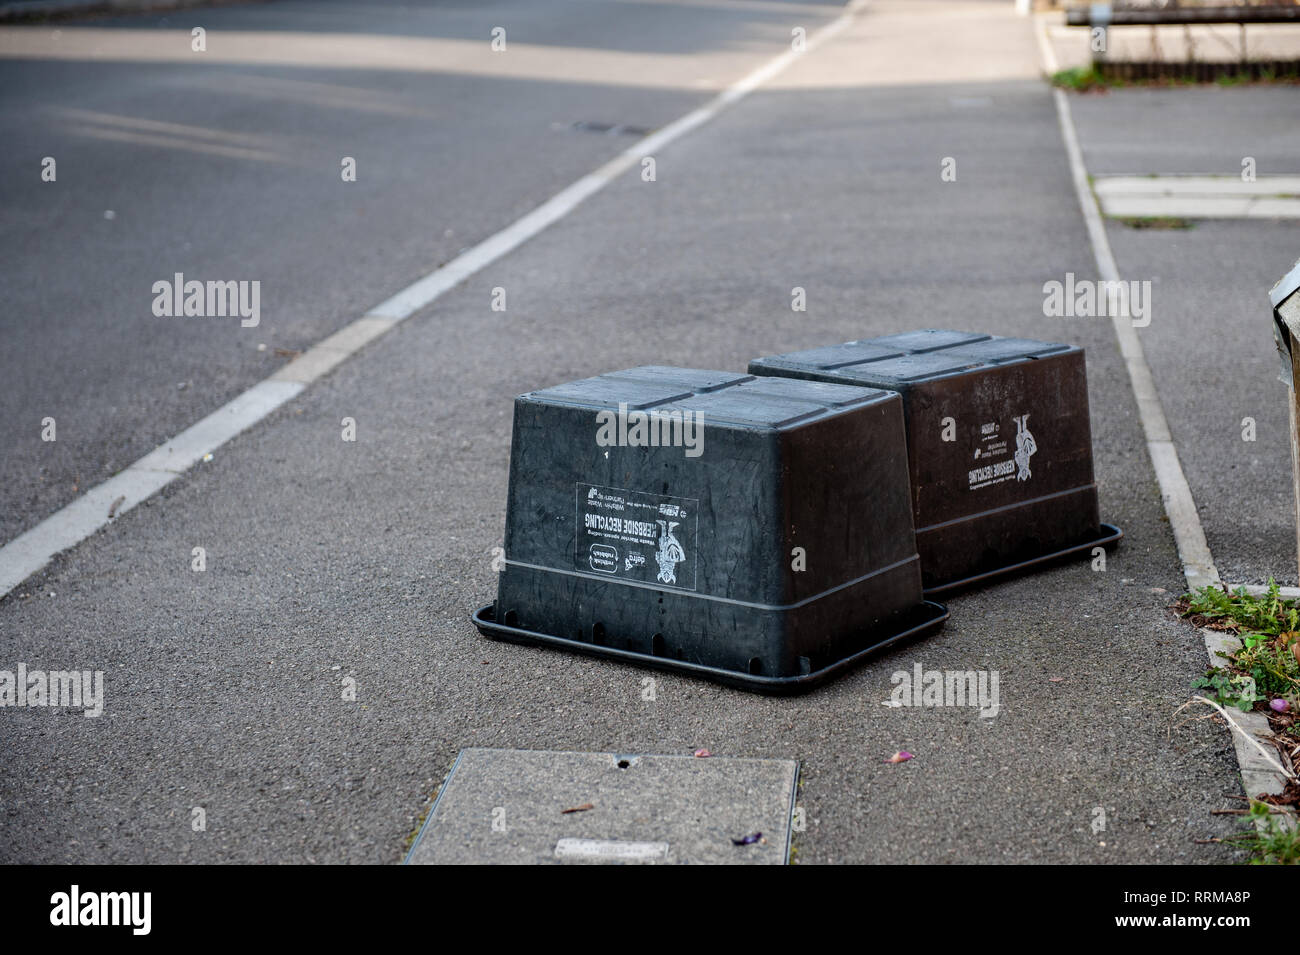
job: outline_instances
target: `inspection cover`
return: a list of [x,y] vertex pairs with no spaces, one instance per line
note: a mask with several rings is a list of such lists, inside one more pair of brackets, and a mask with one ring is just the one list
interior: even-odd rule
[[798,764],[789,760],[508,750],[474,748],[461,751],[405,861],[415,864],[785,864],[788,858]]

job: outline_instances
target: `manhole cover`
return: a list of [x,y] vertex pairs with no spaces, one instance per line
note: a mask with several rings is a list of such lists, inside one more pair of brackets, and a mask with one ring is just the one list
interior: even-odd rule
[[546,864],[571,863],[784,864],[788,858],[798,763],[783,760],[478,749],[462,750],[406,860],[410,864]]

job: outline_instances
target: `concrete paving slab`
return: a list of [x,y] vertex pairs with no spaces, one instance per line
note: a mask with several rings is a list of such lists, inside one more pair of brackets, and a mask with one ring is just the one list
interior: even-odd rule
[[1257,198],[1245,196],[1146,196],[1120,195],[1101,198],[1101,210],[1107,216],[1126,218],[1172,217],[1195,219],[1300,219],[1300,199]]
[[1294,196],[1300,194],[1300,176],[1263,176],[1247,181],[1238,176],[1177,176],[1150,175],[1146,176],[1095,176],[1094,189],[1099,198],[1109,198],[1123,195],[1134,196],[1174,196],[1181,197],[1204,196]]
[[1300,218],[1300,176],[1265,176],[1244,180],[1239,176],[1151,176],[1096,176],[1093,185],[1103,213],[1115,217],[1252,218]]

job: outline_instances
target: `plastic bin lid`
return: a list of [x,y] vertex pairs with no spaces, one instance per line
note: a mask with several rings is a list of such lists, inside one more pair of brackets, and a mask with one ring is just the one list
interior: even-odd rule
[[872,381],[903,383],[924,380],[977,367],[981,364],[979,360],[952,355],[946,352],[910,354],[883,361],[838,369],[839,373],[849,379],[860,374],[865,379]]
[[829,370],[859,363],[897,357],[905,353],[903,349],[886,347],[874,342],[862,342],[855,341],[846,343],[776,356],[789,363]]
[[890,348],[909,353],[921,353],[988,340],[993,336],[987,334],[937,329],[925,329],[874,338],[853,344]]
[[984,341],[946,349],[943,354],[976,359],[983,362],[1000,363],[1067,351],[1071,350],[1072,346],[1019,338],[991,338]]
[[546,403],[577,404],[604,409],[626,408],[668,414],[677,411],[691,411],[702,415],[705,422],[763,429],[778,429],[810,419],[896,398],[892,391],[851,385],[740,375],[732,373],[659,366],[643,366],[552,387],[521,396],[521,400]]
[[751,376],[741,373],[706,370],[654,365],[644,366],[605,374],[603,378],[614,378],[680,386],[695,393],[712,391],[745,380]]
[[893,388],[976,369],[982,366],[999,365],[1079,350],[1074,346],[1026,339],[991,336],[986,334],[936,329],[925,329],[798,352],[755,359],[749,370],[829,375],[848,384]]

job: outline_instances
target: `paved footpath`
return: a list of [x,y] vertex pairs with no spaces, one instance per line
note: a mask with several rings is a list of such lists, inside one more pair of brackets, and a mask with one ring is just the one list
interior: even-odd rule
[[[149,502],[61,558],[46,575],[0,603],[0,641],[7,658],[52,668],[93,665],[107,671],[107,708],[98,720],[34,710],[5,712],[0,855],[12,861],[237,861],[396,862],[426,800],[464,746],[685,754],[702,745],[720,755],[798,759],[803,764],[801,862],[1225,862],[1230,851],[1195,841],[1231,832],[1233,820],[1209,814],[1240,788],[1228,733],[1205,722],[1169,732],[1170,717],[1206,660],[1201,637],[1166,612],[1183,580],[1110,321],[1044,318],[1043,282],[1096,271],[1049,90],[1040,78],[1034,29],[1006,3],[911,1],[870,3],[845,30],[750,96],[657,154],[654,183],[632,171],[369,347]],[[953,599],[948,628],[803,698],[770,699],[661,675],[655,701],[643,701],[639,669],[483,641],[466,615],[494,595],[492,549],[502,541],[511,399],[522,391],[647,361],[732,369],[759,355],[922,326],[953,326],[1076,343],[1087,348],[1096,465],[1104,519],[1124,527],[1126,540],[1101,573],[1085,561]],[[888,709],[892,672],[927,668],[999,671],[1001,714],[984,720],[972,709]],[[791,287],[807,289],[808,312],[790,311]],[[190,571],[192,547],[206,547],[208,570]],[[357,420],[357,442],[340,441],[342,417]],[[358,701],[340,700],[340,680],[355,678]],[[190,830],[194,806],[207,811],[207,832]],[[508,311],[490,309],[496,287],[508,290]],[[899,748],[917,756],[901,766],[883,760]],[[956,159],[956,182],[939,177],[946,157]]]
[[[1112,221],[1107,231],[1124,278],[1152,283],[1152,324],[1142,332],[1143,343],[1220,576],[1228,584],[1296,584],[1295,507],[1292,488],[1286,388],[1278,379],[1280,364],[1273,342],[1268,290],[1300,256],[1300,221],[1293,219],[1258,220],[1204,219],[1183,230],[1134,229]],[[1300,174],[1300,99],[1294,86],[1207,87],[1184,89],[1127,89],[1100,96],[1071,97],[1085,159],[1093,175],[1211,175],[1239,181],[1244,160],[1250,159],[1260,179]]]

